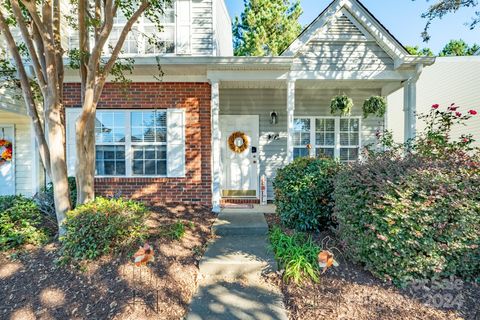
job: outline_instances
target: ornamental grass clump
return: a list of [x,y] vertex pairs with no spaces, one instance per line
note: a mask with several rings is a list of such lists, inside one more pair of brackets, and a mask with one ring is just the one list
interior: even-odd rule
[[279,263],[281,268],[284,268],[284,280],[288,282],[292,281],[298,284],[308,281],[318,282],[319,278],[320,272],[317,260],[317,256],[321,249],[312,239],[311,236],[308,236],[302,233],[296,233],[289,235],[283,232],[278,226],[271,230],[271,231],[269,236],[272,248],[276,258]]
[[283,168],[278,170],[274,181],[275,201],[278,213],[283,224],[288,227],[301,231],[326,229],[333,224],[332,215],[334,203],[332,198],[334,177],[340,168],[340,164],[336,160],[325,158],[297,158],[290,164]]
[[145,222],[148,212],[143,204],[133,201],[129,201],[121,199],[108,199],[99,197],[93,201],[86,204],[82,205],[67,213],[67,218],[65,224],[66,234],[61,238],[62,244],[61,252],[62,256],[61,262],[79,262],[83,260],[92,260],[101,256],[144,241],[147,234],[147,229]]
[[352,164],[336,176],[334,197],[335,201],[334,215],[338,222],[338,231],[349,255],[366,266],[373,274],[401,286],[413,280],[455,275],[468,281],[480,278],[480,154],[472,146],[472,136],[463,136],[458,140],[451,139],[450,129],[456,124],[462,124],[476,113],[472,109],[466,115],[460,113],[454,105],[445,111],[439,110],[439,105],[434,105],[429,115],[423,116],[427,123],[427,130],[405,149],[388,152],[371,154],[367,161]]

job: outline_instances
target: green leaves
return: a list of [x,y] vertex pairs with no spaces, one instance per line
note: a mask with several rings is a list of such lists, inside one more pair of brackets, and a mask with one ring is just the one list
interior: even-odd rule
[[338,174],[335,183],[335,216],[338,221],[339,234],[349,254],[356,260],[363,263],[374,275],[386,280],[391,280],[398,285],[403,285],[414,279],[421,279],[434,277],[455,275],[467,279],[474,279],[480,275],[480,191],[480,164],[478,155],[469,156],[460,151],[450,151],[440,157],[433,157],[423,154],[408,154],[403,157],[394,158],[388,153],[376,155],[365,162],[353,164]]
[[319,282],[319,269],[317,260],[317,256],[320,251],[320,247],[315,244],[311,237],[301,233],[295,233],[292,235],[285,234],[279,227],[275,227],[270,233],[269,237],[270,237],[271,244],[275,257],[281,266],[285,269],[284,278],[286,282],[292,281],[299,284],[305,281]]
[[28,244],[39,245],[49,239],[49,233],[43,226],[43,218],[36,205],[32,200],[21,196],[0,196],[0,250],[5,250]]
[[348,116],[351,114],[352,109],[354,105],[353,100],[346,95],[347,94],[341,94],[343,95],[338,95],[333,98],[332,98],[330,107],[332,116],[333,115]]
[[339,163],[332,159],[310,158],[298,158],[285,167],[277,171],[276,177],[274,181],[275,197],[275,203],[277,207],[277,211],[283,223],[287,226],[301,231],[325,229],[332,225],[331,215],[333,208],[332,194],[333,192],[333,178],[340,166]]
[[302,13],[299,1],[271,0],[244,0],[245,8],[240,18],[236,17],[233,24],[234,50],[236,56],[275,56],[281,54],[297,37],[301,31],[301,26],[297,20]]
[[377,117],[382,117],[385,115],[387,107],[387,100],[385,97],[379,96],[373,96],[368,99],[365,100],[363,106],[363,112],[364,118],[366,118],[370,115],[373,115]]
[[65,263],[73,261],[77,262],[83,260],[91,260],[130,245],[135,242],[143,239],[146,235],[146,227],[144,223],[147,215],[147,211],[141,203],[119,199],[96,198],[94,201],[78,207],[67,214],[67,219],[65,225],[66,233],[62,240],[62,257],[61,262]]

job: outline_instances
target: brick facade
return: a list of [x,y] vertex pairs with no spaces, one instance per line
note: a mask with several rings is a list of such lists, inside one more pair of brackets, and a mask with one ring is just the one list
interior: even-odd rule
[[[147,202],[152,205],[159,205],[167,203],[179,203],[211,205],[211,133],[210,110],[211,89],[209,83],[155,83],[131,83],[127,89],[117,84],[106,83],[98,109],[153,109],[184,108],[186,112],[186,139],[185,143],[186,151],[186,178],[97,178],[95,188],[98,195],[110,196],[119,193],[123,196]],[[66,107],[79,107],[80,101],[80,85],[76,83],[66,83],[64,92]]]

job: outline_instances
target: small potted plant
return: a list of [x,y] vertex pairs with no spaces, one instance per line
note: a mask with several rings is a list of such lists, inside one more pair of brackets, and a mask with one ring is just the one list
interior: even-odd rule
[[331,114],[336,115],[345,116],[349,116],[351,113],[354,104],[352,99],[347,96],[346,94],[341,94],[343,95],[338,95],[334,97],[331,101]]
[[364,118],[366,118],[370,115],[373,115],[378,117],[382,117],[385,115],[387,107],[387,101],[385,97],[379,96],[373,96],[368,99],[366,99],[363,105],[363,112]]

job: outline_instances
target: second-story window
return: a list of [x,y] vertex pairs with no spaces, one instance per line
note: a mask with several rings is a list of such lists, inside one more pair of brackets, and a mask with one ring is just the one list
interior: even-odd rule
[[[130,55],[147,54],[145,55],[171,54],[175,53],[176,24],[175,4],[165,10],[164,17],[160,20],[161,28],[161,32],[157,26],[146,18],[142,16],[135,24],[125,40],[122,50],[122,55],[128,56]],[[108,56],[116,45],[127,20],[119,9],[115,18],[112,30],[109,38],[107,44],[104,49],[104,55]],[[78,48],[78,31],[72,31],[69,37],[69,48],[72,49]],[[92,46],[95,41],[91,39]]]

